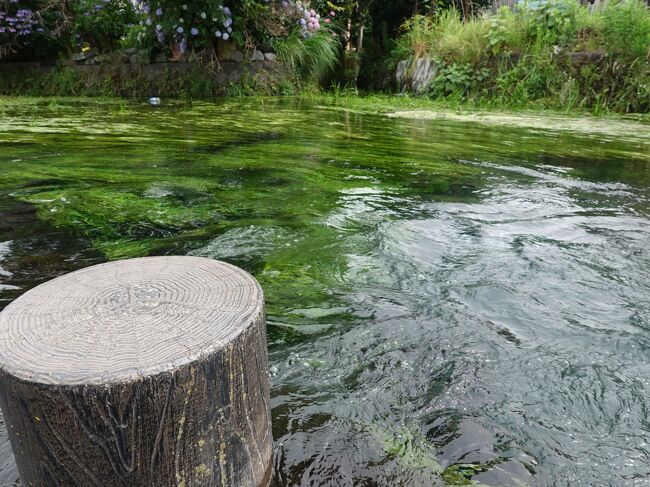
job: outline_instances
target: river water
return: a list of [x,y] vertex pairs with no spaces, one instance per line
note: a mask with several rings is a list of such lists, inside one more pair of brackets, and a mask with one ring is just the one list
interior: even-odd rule
[[[480,484],[494,486],[601,486],[650,485],[650,125],[627,123],[566,126],[543,118],[493,123],[459,117],[392,117],[352,110],[317,100],[249,100],[194,104],[172,103],[157,109],[133,104],[86,100],[0,99],[0,308],[31,287],[60,274],[107,260],[147,255],[188,254],[226,260],[253,273],[263,286],[267,302],[276,486],[412,486]],[[0,486],[19,485],[4,424],[0,421]]]

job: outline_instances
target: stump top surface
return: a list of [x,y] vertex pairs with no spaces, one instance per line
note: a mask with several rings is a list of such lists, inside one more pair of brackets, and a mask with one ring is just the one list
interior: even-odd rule
[[113,383],[133,381],[140,377],[158,374],[187,364],[224,347],[252,324],[263,312],[264,303],[262,290],[256,280],[243,270],[223,262],[197,257],[149,257],[111,262],[90,267],[56,278],[27,292],[15,300],[0,313],[0,369],[18,378],[33,382],[66,385]]

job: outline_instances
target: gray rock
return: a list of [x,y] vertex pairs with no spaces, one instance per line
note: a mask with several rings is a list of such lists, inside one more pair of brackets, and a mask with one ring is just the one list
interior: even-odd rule
[[396,80],[398,88],[402,91],[406,88],[407,82],[406,76],[408,64],[406,60],[402,60],[398,62],[396,70]]
[[438,64],[430,59],[426,58],[420,58],[412,62],[402,61],[398,63],[395,75],[398,87],[403,91],[410,88],[411,91],[418,93],[426,91],[429,87],[433,79],[437,76],[438,70]]
[[276,61],[277,57],[275,53],[267,52],[269,53],[264,53],[264,59],[271,62]]
[[79,63],[83,63],[88,60],[94,58],[98,53],[96,49],[91,49],[88,51],[82,52],[74,54],[72,58],[74,62]]
[[110,63],[111,58],[110,56],[105,54],[103,55],[100,54],[94,58],[94,62],[98,64]]
[[240,50],[236,50],[231,56],[230,59],[235,62],[239,63],[243,62],[244,58],[243,54]]
[[163,63],[168,61],[168,58],[166,54],[167,53],[161,52],[157,54],[156,54],[153,60],[154,63]]
[[128,48],[124,51],[126,55],[130,56],[131,55],[135,54],[138,52],[137,48],[135,48],[131,47],[133,48]]
[[438,64],[427,58],[421,58],[416,61],[411,83],[412,89],[416,92],[422,92],[429,88],[431,82],[436,76],[438,72]]
[[230,60],[237,49],[236,43],[229,41],[224,41],[220,39],[216,43],[217,52],[217,56],[219,60],[226,61]]
[[253,54],[253,58],[252,60],[257,62],[261,62],[265,60],[265,56],[264,55],[261,51],[257,50],[255,50]]
[[129,62],[132,64],[149,64],[150,62],[150,57],[147,51],[138,51],[135,53],[130,55],[129,58]]

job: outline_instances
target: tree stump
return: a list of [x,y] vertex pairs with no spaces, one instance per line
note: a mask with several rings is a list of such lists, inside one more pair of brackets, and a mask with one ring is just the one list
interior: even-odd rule
[[194,257],[148,257],[107,263],[83,269],[45,283],[20,296],[0,314],[0,401],[23,484],[38,486],[268,486],[271,470],[272,446],[263,291],[252,275],[223,262]]

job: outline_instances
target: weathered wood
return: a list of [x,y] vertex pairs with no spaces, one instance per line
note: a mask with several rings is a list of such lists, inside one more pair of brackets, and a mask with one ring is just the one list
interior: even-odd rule
[[193,257],[152,257],[101,264],[59,277],[22,295],[0,313],[0,401],[23,484],[41,486],[266,486],[269,482],[272,452],[263,293],[253,277],[228,263]]

